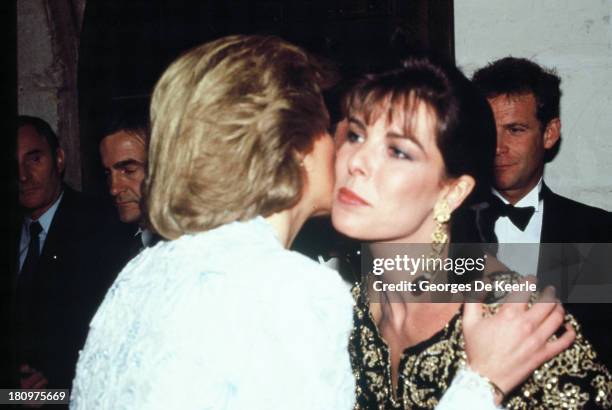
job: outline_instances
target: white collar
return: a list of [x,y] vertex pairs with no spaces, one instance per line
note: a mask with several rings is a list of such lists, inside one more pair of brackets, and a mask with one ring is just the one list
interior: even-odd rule
[[[63,197],[64,192],[63,190],[55,201],[37,220],[40,224],[45,234],[49,232],[50,226],[52,222],[60,202]],[[33,221],[31,218],[27,217],[25,219],[26,225],[27,229]]]
[[153,241],[154,236],[152,231],[148,229],[143,229],[143,228],[139,226],[137,231],[134,235],[134,237],[138,237],[139,235],[139,238],[142,244],[145,248],[150,246]]

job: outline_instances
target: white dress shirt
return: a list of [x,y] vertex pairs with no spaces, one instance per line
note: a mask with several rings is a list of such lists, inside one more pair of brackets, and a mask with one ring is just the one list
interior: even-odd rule
[[[539,183],[526,195],[513,206],[519,207],[534,207],[535,211],[524,231],[522,231],[517,227],[513,223],[507,216],[502,216],[497,219],[494,229],[499,244],[497,257],[510,268],[523,275],[536,275],[539,256],[539,246],[541,234],[544,208],[543,201],[539,199],[539,195],[542,188],[543,181],[541,177]],[[497,191],[493,189],[493,193],[506,204],[510,203]]]
[[141,246],[140,251],[141,251],[146,248],[152,246],[154,241],[154,235],[152,231],[148,229],[140,227],[139,226],[137,231],[134,235],[134,237],[138,237],[141,243]]

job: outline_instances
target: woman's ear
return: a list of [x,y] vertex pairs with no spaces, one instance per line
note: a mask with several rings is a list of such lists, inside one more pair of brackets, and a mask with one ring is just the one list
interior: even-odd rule
[[445,196],[445,199],[450,207],[451,213],[461,205],[467,197],[473,190],[475,186],[475,180],[472,176],[468,175],[463,175],[459,177],[454,179],[449,183],[448,190]]
[[294,152],[295,157],[298,161],[299,165],[303,170],[306,174],[314,172],[319,172],[321,164],[320,151],[318,154],[317,146],[322,144],[322,140],[329,138],[331,142],[331,137],[326,131],[318,135],[314,138],[312,143],[309,149],[303,152],[297,151]]
[[305,153],[296,153],[296,158],[300,167],[302,171],[306,177],[309,172],[311,172],[315,165],[314,163],[314,159],[312,153],[312,151]]

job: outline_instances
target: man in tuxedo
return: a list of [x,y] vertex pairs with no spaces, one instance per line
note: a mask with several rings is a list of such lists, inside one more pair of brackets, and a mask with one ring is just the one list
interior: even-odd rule
[[510,204],[516,207],[533,207],[533,211],[525,212],[526,217],[516,217],[514,222],[506,215],[499,216],[494,223],[494,233],[500,243],[577,242],[609,242],[612,234],[609,229],[610,213],[603,210],[585,205],[553,193],[545,184],[543,178],[545,163],[559,142],[561,126],[560,113],[560,79],[554,72],[546,70],[529,60],[509,57],[494,62],[476,72],[472,80],[486,95],[494,114],[497,131],[497,148],[495,162],[495,186],[493,192],[504,204]]
[[36,117],[20,116],[18,122],[16,153],[19,170],[19,203],[23,213],[15,230],[18,252],[11,264],[13,288],[13,364],[16,385],[22,388],[70,388],[79,350],[83,346],[91,319],[108,288],[126,260],[120,245],[124,239],[125,232],[112,216],[112,208],[97,200],[75,191],[62,182],[65,165],[65,155],[54,132],[44,120]]
[[[453,240],[459,242],[471,242],[476,238],[467,236],[470,224],[477,228],[477,241],[499,243],[499,259],[513,269],[526,274],[537,273],[539,283],[545,285],[549,283],[565,285],[579,274],[568,275],[568,269],[555,269],[561,258],[566,267],[576,270],[579,265],[579,254],[572,246],[560,257],[561,247],[508,245],[504,248],[503,244],[577,243],[612,242],[612,217],[609,212],[568,199],[552,192],[543,181],[545,163],[559,144],[561,127],[560,112],[560,78],[553,72],[525,59],[508,57],[496,61],[475,72],[473,80],[487,98],[493,111],[497,132],[497,144],[492,192],[484,201],[459,212],[453,227]],[[584,326],[584,333],[609,366],[612,349],[611,337],[608,330],[612,317],[609,304],[573,304],[565,306]],[[558,296],[567,297],[567,286],[558,286]],[[563,272],[566,276],[560,278],[557,272]]]
[[138,100],[131,103],[121,105],[111,116],[99,145],[101,160],[105,171],[109,192],[112,197],[121,222],[129,225],[134,235],[130,245],[130,254],[134,255],[147,246],[151,246],[158,241],[158,237],[146,228],[146,220],[140,206],[142,184],[144,179],[149,136],[148,117],[147,113],[148,105],[143,101]]

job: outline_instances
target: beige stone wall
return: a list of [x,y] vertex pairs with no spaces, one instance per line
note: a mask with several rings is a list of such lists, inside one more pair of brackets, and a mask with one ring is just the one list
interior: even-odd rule
[[47,120],[56,131],[67,156],[66,182],[75,188],[80,189],[82,184],[81,177],[81,161],[78,118],[77,68],[78,40],[85,0],[18,0],[17,5],[17,83],[18,113],[37,116]]

